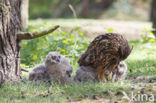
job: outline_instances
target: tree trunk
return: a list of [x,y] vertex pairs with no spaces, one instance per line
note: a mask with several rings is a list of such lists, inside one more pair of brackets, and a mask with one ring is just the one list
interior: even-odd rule
[[20,8],[21,10],[21,4],[22,0],[0,0],[0,80],[1,78],[0,82],[4,82],[11,81],[19,80],[21,78],[20,73],[21,75],[19,67],[20,65],[20,40],[17,39],[17,32],[18,32],[22,31],[21,18],[21,13]]
[[84,0],[82,4],[83,5],[82,8],[82,17],[84,18],[88,18],[88,12],[89,4],[89,0]]
[[[156,29],[156,0],[152,0],[151,9],[151,20],[153,24],[153,28]],[[156,37],[156,30],[153,31],[153,32],[155,35]]]
[[[21,79],[20,58],[20,48],[21,40],[27,40],[36,38],[47,35],[48,34],[54,31],[59,27],[58,25],[43,31],[38,32],[22,32],[26,25],[26,23],[22,23],[28,21],[26,16],[26,19],[21,18],[21,15],[24,16],[28,15],[28,10],[24,10],[27,9],[28,9],[28,0],[0,0],[0,84],[2,84],[4,82],[12,81],[16,81]],[[23,6],[26,7],[22,4],[27,4],[27,8],[23,9]]]
[[21,18],[22,24],[22,28],[25,29],[28,27],[28,17],[29,19],[28,10],[29,4],[29,0],[22,0],[21,9]]

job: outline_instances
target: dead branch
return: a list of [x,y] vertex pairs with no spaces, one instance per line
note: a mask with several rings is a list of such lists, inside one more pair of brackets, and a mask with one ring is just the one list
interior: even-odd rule
[[59,28],[59,25],[57,25],[49,29],[37,32],[21,32],[17,33],[17,38],[20,40],[27,40],[36,38],[47,35],[48,34],[54,31],[58,28]]
[[22,67],[20,67],[21,71],[28,72],[30,71]]

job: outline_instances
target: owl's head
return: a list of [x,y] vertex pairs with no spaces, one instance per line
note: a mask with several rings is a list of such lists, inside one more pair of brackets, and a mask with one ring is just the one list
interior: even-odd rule
[[47,56],[46,57],[46,63],[55,64],[60,63],[61,56],[59,52],[49,52]]

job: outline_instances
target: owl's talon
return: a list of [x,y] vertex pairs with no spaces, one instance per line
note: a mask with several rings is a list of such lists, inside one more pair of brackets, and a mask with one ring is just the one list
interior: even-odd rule
[[106,78],[104,78],[103,81],[105,84],[107,82]]
[[108,80],[112,80],[112,73],[113,72],[109,73],[108,78]]
[[106,83],[107,82],[106,78],[105,78],[100,75],[98,75],[98,78],[99,82],[103,82]]

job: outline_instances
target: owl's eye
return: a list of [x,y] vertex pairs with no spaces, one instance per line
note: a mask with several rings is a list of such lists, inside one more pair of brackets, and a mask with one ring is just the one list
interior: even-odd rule
[[58,56],[58,58],[61,58],[61,56]]
[[120,67],[124,67],[124,65],[122,64],[120,64]]
[[52,56],[52,59],[56,59],[56,56]]

